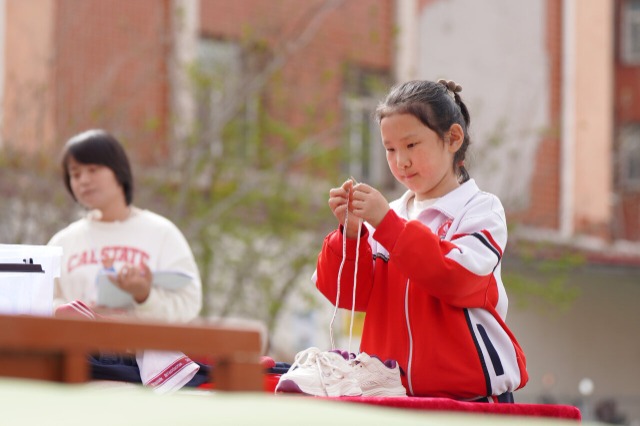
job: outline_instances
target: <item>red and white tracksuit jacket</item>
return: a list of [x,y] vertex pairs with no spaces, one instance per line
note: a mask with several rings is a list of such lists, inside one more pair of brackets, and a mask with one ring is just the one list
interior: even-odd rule
[[[360,350],[384,359],[396,359],[406,373],[402,380],[410,395],[469,399],[500,394],[523,387],[528,379],[523,351],[505,323],[508,301],[500,275],[502,255],[507,241],[507,229],[504,210],[498,198],[480,190],[472,178],[419,214],[417,220],[407,221],[407,202],[412,195],[409,191],[391,204],[391,209],[375,231],[368,223],[361,234],[355,309],[366,313]],[[332,303],[336,303],[337,277],[342,258],[342,233],[339,229],[326,236],[314,276],[317,287]],[[356,239],[348,239],[347,254],[341,277],[339,307],[351,310],[355,261]]]

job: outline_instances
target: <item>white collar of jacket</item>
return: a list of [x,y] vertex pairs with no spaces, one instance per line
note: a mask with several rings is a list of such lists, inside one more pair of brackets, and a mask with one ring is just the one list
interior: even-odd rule
[[[438,210],[450,218],[454,218],[457,213],[460,212],[470,199],[480,191],[474,179],[470,179],[462,184],[454,190],[439,198],[430,208]],[[408,218],[407,203],[414,195],[413,191],[406,191],[401,197],[390,204],[390,207],[402,217]]]

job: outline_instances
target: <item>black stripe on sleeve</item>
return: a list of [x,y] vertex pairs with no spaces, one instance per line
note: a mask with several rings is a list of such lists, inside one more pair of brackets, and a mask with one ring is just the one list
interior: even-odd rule
[[501,256],[498,250],[492,245],[486,239],[483,234],[477,232],[472,234],[471,235],[477,238],[480,242],[488,248],[497,256],[499,262],[501,260]]

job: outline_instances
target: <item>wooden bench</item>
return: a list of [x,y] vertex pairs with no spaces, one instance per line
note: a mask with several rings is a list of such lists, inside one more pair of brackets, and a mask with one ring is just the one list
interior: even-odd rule
[[[259,361],[261,346],[260,331],[241,329],[226,326],[196,325],[173,325],[153,323],[49,318],[25,316],[0,316],[0,376],[26,378],[69,383],[80,383],[90,381],[87,355],[99,351],[126,352],[132,350],[148,349],[181,351],[190,355],[199,355],[209,357],[215,361],[215,384],[218,391],[262,391],[264,382],[262,370]],[[399,398],[365,397],[315,398],[277,397],[274,402],[283,402],[275,412],[289,411],[295,398],[296,405],[311,400],[325,399],[404,409],[413,412],[419,411],[430,412],[437,411],[508,415],[581,421],[581,413],[576,407],[555,405],[521,404],[492,404],[472,403],[439,398]],[[243,413],[231,410],[234,416],[242,417]],[[223,403],[219,410],[228,409]]]
[[145,322],[92,320],[23,316],[0,315],[0,376],[36,379],[69,383],[81,383],[91,380],[87,355],[104,351],[119,353],[146,349],[180,351],[192,356],[204,356],[215,360],[215,388],[222,391],[260,391],[263,386],[262,372],[259,362],[261,339],[259,331],[220,326],[198,325],[179,325]]

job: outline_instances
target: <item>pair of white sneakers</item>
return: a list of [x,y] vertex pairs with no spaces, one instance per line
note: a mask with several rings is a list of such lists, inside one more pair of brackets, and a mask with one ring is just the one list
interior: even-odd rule
[[314,346],[298,353],[289,371],[281,376],[274,392],[279,393],[299,393],[317,396],[406,396],[406,391],[400,380],[400,369],[396,361],[390,360],[383,362],[375,356],[370,356],[364,352],[356,355],[341,351],[322,351]]

